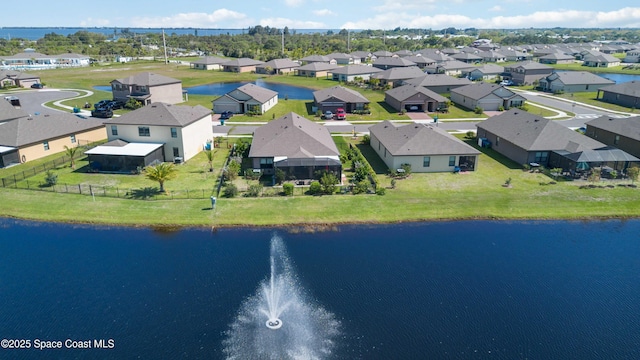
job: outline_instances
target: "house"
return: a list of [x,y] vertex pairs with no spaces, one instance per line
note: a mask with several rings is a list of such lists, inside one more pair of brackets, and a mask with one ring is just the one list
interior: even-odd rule
[[626,52],[625,57],[623,60],[624,63],[636,63],[640,62],[640,49],[635,49]]
[[507,57],[503,54],[499,52],[492,50],[488,50],[490,51],[484,51],[477,54],[477,55],[481,57],[483,62],[503,62],[507,61]]
[[283,74],[292,73],[301,65],[287,58],[283,59],[274,59],[262,64],[256,66],[256,73],[261,74],[266,74],[270,75],[275,74]]
[[471,80],[480,80],[491,81],[497,79],[504,71],[504,67],[499,65],[491,64],[486,64],[475,68],[463,71],[462,76],[463,76]]
[[640,116],[636,116],[627,118],[613,118],[605,115],[589,121],[585,123],[586,127],[585,135],[597,140],[607,145],[618,148],[636,157],[640,157]]
[[311,77],[327,77],[331,71],[339,68],[339,66],[334,64],[327,63],[321,62],[313,62],[299,67],[295,70],[296,76]]
[[212,101],[214,113],[222,113],[228,111],[238,114],[249,112],[259,114],[263,114],[278,103],[278,93],[272,90],[250,83],[241,86]]
[[424,69],[426,73],[431,74],[443,74],[451,76],[460,76],[464,72],[466,72],[475,68],[475,66],[458,60],[446,60],[448,61],[439,62],[434,65],[436,66],[426,66]]
[[427,48],[414,52],[415,55],[419,55],[433,60],[437,62],[438,63],[442,63],[446,61],[453,60],[450,56],[437,49],[429,48]]
[[282,170],[285,174],[285,178],[302,180],[315,178],[318,171],[327,171],[335,174],[339,180],[342,174],[342,166],[339,157],[340,153],[327,128],[322,125],[311,121],[295,113],[291,112],[279,118],[271,121],[255,130],[249,153],[249,158],[254,169],[268,175],[274,175],[276,170]]
[[520,107],[525,103],[526,99],[521,95],[501,85],[490,83],[479,82],[456,88],[451,91],[451,101],[461,106],[472,110],[478,107],[486,111],[494,111],[508,109],[514,107]]
[[510,159],[518,164],[526,164],[535,163],[549,168],[549,160],[552,152],[559,151],[569,154],[587,150],[591,150],[605,147],[605,144],[583,135],[564,126],[552,120],[518,109],[511,109],[501,114],[489,118],[477,124],[477,138],[486,140],[494,150]]
[[0,88],[12,87],[15,86],[25,88],[30,88],[32,84],[41,83],[40,77],[36,75],[30,74],[26,72],[22,72],[14,70],[0,70]]
[[264,63],[261,61],[248,58],[240,58],[225,62],[221,64],[223,69],[223,71],[230,72],[242,73],[249,72],[255,72],[257,66]]
[[403,85],[387,91],[385,93],[385,102],[394,109],[400,112],[401,110],[410,111],[433,112],[446,109],[448,99],[424,87],[416,85]]
[[112,118],[105,122],[109,144],[102,145],[88,151],[90,165],[94,170],[112,172],[131,172],[139,166],[144,167],[153,162],[162,162],[166,161],[179,163],[190,159],[201,151],[206,143],[213,140],[213,133],[211,111],[201,105],[194,106],[176,105],[165,103],[154,103],[130,112],[116,118]]
[[458,78],[443,74],[429,74],[431,75],[426,75],[405,81],[404,84],[408,84],[422,86],[439,94],[450,93],[453,89],[471,84],[473,82],[466,78]]
[[583,57],[583,65],[590,67],[611,67],[620,66],[621,60],[613,55],[595,52],[588,52]]
[[461,53],[450,55],[454,60],[456,60],[469,64],[474,64],[479,63],[483,61],[482,57],[472,53],[462,52],[464,53]]
[[40,53],[32,49],[25,49],[25,51],[20,53],[9,56],[0,56],[0,68],[7,70],[33,70],[52,69],[58,67],[55,57]]
[[540,90],[556,93],[563,92],[569,93],[580,92],[591,92],[596,91],[602,87],[611,85],[616,83],[613,81],[589,72],[581,71],[562,71],[558,72],[554,72],[550,75],[539,80],[539,86]]
[[298,60],[304,65],[315,63],[323,63],[335,65],[337,64],[337,60],[327,57],[329,56],[317,55],[309,55],[311,56],[304,57]]
[[172,104],[176,104],[184,101],[183,96],[182,82],[180,80],[149,72],[143,72],[127,77],[111,81],[113,100],[125,102],[132,98],[146,105],[156,102],[163,102]]
[[370,145],[373,149],[385,163],[389,169],[400,169],[403,164],[410,164],[412,172],[420,173],[435,172],[453,172],[457,170],[472,171],[477,168],[480,152],[447,132],[430,124],[422,124],[414,123],[396,126],[392,122],[385,120],[370,127]]
[[355,51],[350,54],[355,58],[359,58],[361,63],[365,63],[371,59],[372,53],[367,51]]
[[222,64],[228,61],[228,59],[224,59],[219,57],[211,56],[206,56],[197,60],[190,62],[190,68],[202,70],[222,70],[223,68]]
[[505,66],[505,73],[504,78],[512,81],[516,85],[529,85],[549,75],[553,72],[553,67],[533,61],[526,61],[524,62],[518,63],[511,65]]
[[424,76],[424,72],[416,66],[409,66],[411,67],[406,67],[390,68],[381,72],[371,75],[371,78],[379,80],[379,85],[383,87],[389,86],[392,87],[399,86],[406,80]]
[[415,62],[410,61],[405,58],[397,57],[378,57],[373,63],[373,67],[380,68],[378,69],[386,70],[391,68],[416,66]]
[[566,54],[562,52],[556,52],[542,56],[538,59],[540,63],[545,64],[570,64],[575,62],[576,60],[574,56]]
[[54,56],[57,61],[58,67],[83,67],[91,65],[91,59],[89,55],[80,54],[74,53],[65,53]]
[[379,50],[381,51],[377,51],[373,52],[372,56],[373,56],[376,58],[390,57],[394,57],[394,53],[384,50]]
[[341,53],[332,53],[325,56],[329,58],[335,60],[336,64],[341,65],[350,65],[358,64],[362,63],[360,57],[355,57],[351,54]]
[[331,76],[334,81],[346,82],[348,83],[355,82],[356,78],[360,78],[361,80],[366,82],[369,81],[372,75],[378,73],[382,72],[383,70],[371,66],[363,65],[349,65],[347,66],[342,66],[330,71]]
[[57,112],[49,114],[31,115],[21,110],[15,108],[7,101],[0,100],[0,150],[0,155],[3,167],[34,160],[53,154],[65,151],[64,146],[73,147],[103,140],[107,137],[104,124],[100,121],[91,118],[87,119],[81,119],[69,113]]
[[533,59],[533,55],[528,53],[516,50],[504,49],[503,49],[499,52],[505,56],[505,60],[510,62],[517,61],[529,61]]
[[313,92],[315,107],[323,113],[328,110],[334,112],[339,108],[343,108],[346,112],[351,113],[357,110],[363,110],[368,108],[370,101],[357,91],[340,86],[336,86],[324,89]]
[[435,66],[437,62],[434,60],[423,56],[414,55],[410,56],[407,56],[403,58],[416,64],[420,69],[424,69],[428,66]]
[[626,82],[618,84],[606,86],[599,89],[598,90],[596,98],[606,102],[635,109],[640,108],[640,81],[634,81]]

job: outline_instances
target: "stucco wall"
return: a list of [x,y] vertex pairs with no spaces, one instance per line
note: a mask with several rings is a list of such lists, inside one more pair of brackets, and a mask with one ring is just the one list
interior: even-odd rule
[[104,140],[108,136],[104,127],[103,127],[97,129],[75,133],[76,143],[71,143],[71,135],[48,140],[49,150],[44,150],[44,142],[39,142],[19,148],[19,154],[22,162],[23,155],[27,162],[57,153],[65,152],[64,146],[71,147],[75,147],[80,143],[84,145],[88,142],[94,142]]

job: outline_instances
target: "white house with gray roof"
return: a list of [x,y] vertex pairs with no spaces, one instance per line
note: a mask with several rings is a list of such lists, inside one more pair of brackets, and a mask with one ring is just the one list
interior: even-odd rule
[[334,87],[318,90],[313,93],[315,105],[315,107],[323,113],[328,110],[334,112],[339,108],[343,108],[348,113],[352,113],[357,110],[363,110],[369,105],[370,101],[357,91],[341,86],[334,86]]
[[508,109],[521,106],[525,103],[526,99],[521,95],[503,86],[492,83],[480,82],[457,88],[452,90],[450,95],[451,101],[461,106],[472,110],[479,107],[486,111],[494,111]]
[[[121,140],[127,143],[162,144],[162,161],[176,162],[187,161],[204,149],[205,142],[213,140],[213,134],[211,110],[199,105],[195,106],[175,105],[164,103],[153,103],[148,106],[132,111],[121,116],[112,118],[104,123],[107,129],[108,141]],[[125,152],[113,153],[114,149],[109,148],[96,150],[96,155],[117,155],[123,157],[134,155]],[[110,171],[115,171],[113,164],[124,164],[121,159],[111,159],[108,163],[100,164]]]
[[415,63],[404,58],[398,57],[379,57],[373,62],[373,66],[380,69],[385,70],[392,68],[416,66]]
[[560,72],[554,72],[550,75],[539,80],[539,86],[540,90],[556,93],[563,92],[569,93],[580,92],[591,92],[596,91],[602,87],[611,85],[616,83],[613,81],[589,72],[583,71],[562,71]]
[[287,179],[313,179],[317,171],[328,171],[334,173],[340,180],[342,172],[342,167],[339,157],[340,153],[329,131],[325,126],[311,121],[295,113],[291,112],[279,118],[271,121],[255,130],[249,153],[253,168],[269,175],[274,174],[277,169],[284,171]]
[[295,69],[295,73],[297,76],[310,77],[326,77],[331,71],[339,68],[341,66],[334,64],[322,62],[312,62],[305,65],[299,67]]
[[256,73],[261,74],[269,74],[267,75],[293,73],[296,69],[300,67],[300,64],[291,60],[292,59],[285,58],[281,59],[274,59],[264,63],[256,66]]
[[239,58],[237,59],[230,60],[221,64],[223,69],[223,71],[241,73],[256,71],[256,67],[264,63],[262,61],[249,58]]
[[347,83],[354,82],[358,78],[362,79],[362,81],[369,81],[372,75],[382,72],[383,70],[371,66],[363,65],[354,65],[342,66],[330,71],[333,80]]
[[197,60],[190,62],[190,68],[202,70],[222,70],[223,68],[222,64],[230,60],[228,59],[224,59],[219,57],[213,56],[206,56]]
[[257,85],[252,83],[248,83],[237,88],[212,101],[214,113],[222,113],[228,111],[238,114],[250,112],[259,114],[263,114],[269,110],[278,103],[278,93],[274,91]]
[[462,75],[467,78],[471,80],[480,80],[491,81],[497,79],[504,71],[504,67],[499,65],[493,64],[486,64],[469,70],[463,71]]
[[392,89],[385,92],[385,102],[397,111],[407,111],[430,112],[445,110],[448,99],[424,87],[415,85],[404,85]]
[[447,132],[433,125],[414,123],[402,125],[396,125],[386,119],[370,127],[370,145],[373,149],[385,163],[389,169],[399,169],[404,164],[411,164],[411,171],[416,173],[439,172],[453,172],[457,170],[470,171],[477,169],[480,152]]
[[422,76],[404,81],[404,84],[408,84],[422,86],[439,94],[452,92],[451,91],[456,88],[472,84],[472,81],[466,78],[460,78],[454,77],[444,74],[424,74]]
[[132,98],[137,100],[145,105],[155,102],[163,102],[172,104],[176,104],[184,101],[183,96],[182,81],[180,80],[149,72],[143,72],[131,76],[111,81],[112,95],[114,100],[125,102]]

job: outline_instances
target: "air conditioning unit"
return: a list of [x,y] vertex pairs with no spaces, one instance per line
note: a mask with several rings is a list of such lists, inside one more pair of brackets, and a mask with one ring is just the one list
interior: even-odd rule
[[174,159],[174,163],[177,164],[182,164],[183,162],[183,158],[181,157],[175,157]]

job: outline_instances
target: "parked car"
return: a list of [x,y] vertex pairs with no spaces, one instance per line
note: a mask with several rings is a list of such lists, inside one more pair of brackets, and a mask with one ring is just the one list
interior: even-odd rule
[[31,88],[36,89],[43,89],[44,87],[44,85],[40,83],[35,83],[31,85]]
[[121,109],[124,107],[125,103],[121,101],[115,100],[111,101],[107,104],[107,107],[109,107],[113,110]]
[[324,116],[323,114],[324,119],[329,120],[333,119],[334,114],[331,111],[327,110],[326,112],[325,110]]
[[109,108],[97,108],[91,111],[91,115],[92,117],[103,118],[111,118],[113,115],[113,111]]
[[511,80],[504,80],[500,82],[500,85],[506,86],[510,86],[514,84],[513,83]]
[[221,119],[228,119],[230,118],[235,114],[231,111],[225,111],[221,113],[220,118]]
[[100,100],[100,101],[94,104],[94,108],[97,109],[107,108],[109,104],[113,100]]
[[337,120],[345,120],[346,118],[346,113],[344,109],[342,108],[338,108],[335,115]]

